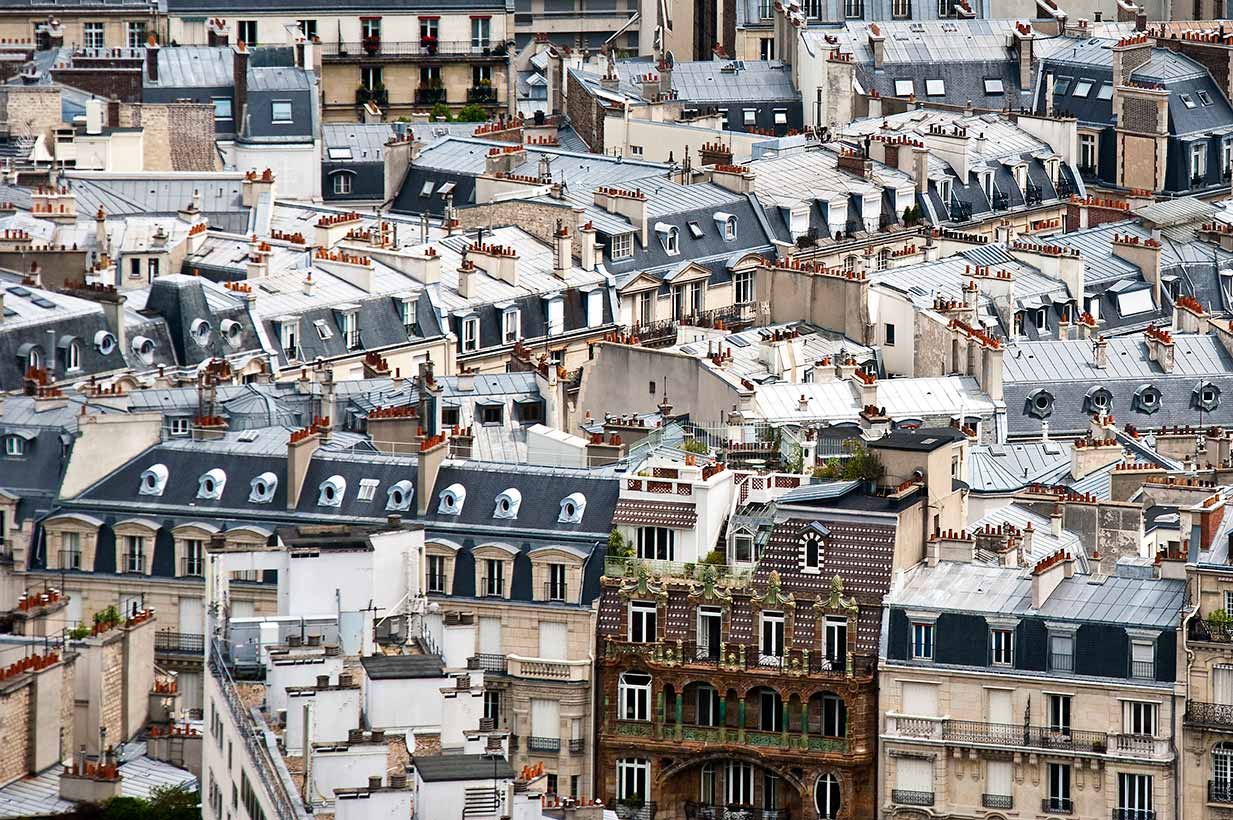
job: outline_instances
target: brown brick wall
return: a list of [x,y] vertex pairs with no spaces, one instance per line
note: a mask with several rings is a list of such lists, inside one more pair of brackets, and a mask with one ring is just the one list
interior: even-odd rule
[[23,134],[27,125],[34,136],[43,135],[50,139],[53,129],[61,124],[62,117],[60,89],[42,86],[13,86],[0,88],[0,122],[7,122],[14,133]]
[[123,641],[114,640],[102,647],[102,678],[100,714],[101,726],[106,728],[108,738],[117,741],[125,739],[123,728],[124,688],[122,684],[123,668]]
[[141,69],[113,68],[86,68],[69,67],[52,69],[52,76],[55,81],[107,99],[114,97],[127,102],[139,102],[142,95],[142,73]]
[[0,783],[8,783],[26,774],[31,753],[29,723],[32,689],[27,683],[6,694],[0,694],[0,736],[4,739],[0,745]]
[[183,103],[141,104],[140,109],[140,121],[144,130],[144,158],[146,170],[193,171],[220,171],[214,138],[214,107],[209,104]]
[[585,87],[573,74],[568,74],[568,95],[566,105],[566,111],[576,131],[592,151],[602,151],[604,145],[603,134],[603,115],[594,97],[587,91]]
[[[516,225],[546,243],[552,243],[557,219],[572,228],[574,219],[572,209],[564,203],[559,207],[543,203],[522,202],[517,200],[459,208],[458,216],[463,228],[492,227]],[[577,256],[577,246],[573,255]]]
[[1123,100],[1122,105],[1123,118],[1120,124],[1123,128],[1134,131],[1153,133],[1157,131],[1158,120],[1156,103],[1151,100],[1133,97],[1128,97]]
[[62,759],[66,759],[72,754],[76,747],[74,740],[75,710],[74,675],[76,665],[75,658],[66,661],[60,666],[63,677],[61,692],[60,717],[61,729],[61,747],[60,754]]

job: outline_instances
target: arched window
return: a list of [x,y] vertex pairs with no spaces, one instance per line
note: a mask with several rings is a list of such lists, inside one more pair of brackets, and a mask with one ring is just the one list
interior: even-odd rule
[[649,674],[638,672],[626,672],[620,675],[618,686],[618,694],[621,720],[650,720],[649,713],[651,678]]
[[822,820],[833,820],[838,817],[841,803],[841,792],[839,780],[832,772],[817,778],[815,789],[815,805],[818,816]]
[[886,271],[889,267],[891,253],[889,249],[884,247],[881,250],[878,255],[877,267],[878,271]]

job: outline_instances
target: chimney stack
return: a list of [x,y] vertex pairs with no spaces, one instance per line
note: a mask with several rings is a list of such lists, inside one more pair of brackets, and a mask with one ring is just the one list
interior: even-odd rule
[[146,73],[148,81],[152,83],[159,83],[159,72],[158,57],[160,48],[152,32],[148,38],[145,50],[145,59]]
[[233,47],[233,107],[232,114],[236,132],[241,131],[247,102],[247,71],[250,53],[247,44],[241,40]]

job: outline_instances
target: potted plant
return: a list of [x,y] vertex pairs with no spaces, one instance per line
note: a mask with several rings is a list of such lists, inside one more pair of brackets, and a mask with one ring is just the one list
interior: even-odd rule
[[356,96],[357,104],[362,105],[366,104],[371,98],[371,91],[367,86],[360,84],[357,89]]
[[369,56],[374,55],[380,51],[381,41],[380,36],[376,34],[371,34],[363,38],[362,44],[365,51]]
[[426,49],[429,55],[436,55],[439,45],[439,41],[437,35],[426,35],[421,38],[421,46]]

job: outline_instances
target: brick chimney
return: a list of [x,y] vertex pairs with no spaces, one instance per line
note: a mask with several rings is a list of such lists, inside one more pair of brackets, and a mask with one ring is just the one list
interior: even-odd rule
[[159,79],[159,73],[158,58],[160,48],[153,33],[151,33],[148,38],[145,50],[145,62],[147,79],[152,83],[158,83]]
[[247,73],[250,53],[246,43],[239,41],[233,49],[233,108],[232,115],[234,119],[236,133],[242,131],[246,111],[247,97]]
[[565,279],[572,266],[572,237],[569,226],[557,219],[557,226],[554,235],[554,274],[557,278]]
[[1073,557],[1062,549],[1036,563],[1032,571],[1032,608],[1040,609],[1063,580],[1073,575]]
[[869,24],[867,32],[868,38],[868,44],[873,56],[874,68],[879,69],[883,67],[884,61],[884,54],[885,36],[881,31],[879,25],[875,22]]
[[321,438],[318,427],[315,423],[308,427],[294,431],[290,434],[287,457],[287,509],[293,509],[297,507],[312,457],[319,447]]
[[1156,362],[1165,373],[1173,373],[1175,357],[1175,347],[1171,334],[1166,330],[1150,325],[1144,332],[1150,360]]

